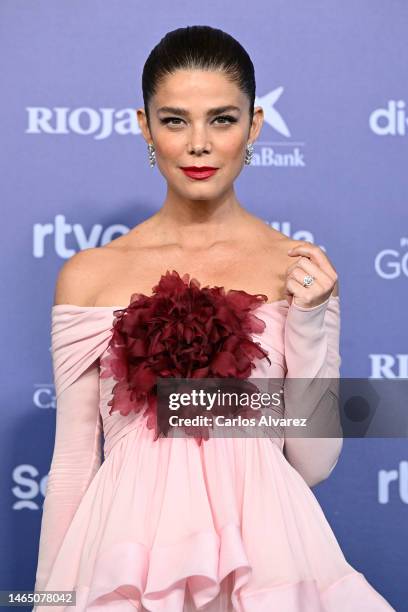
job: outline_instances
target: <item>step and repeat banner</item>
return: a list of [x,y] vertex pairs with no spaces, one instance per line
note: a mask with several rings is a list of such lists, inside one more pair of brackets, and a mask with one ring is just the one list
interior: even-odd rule
[[[0,590],[33,590],[42,507],[55,433],[55,403],[50,350],[50,320],[56,276],[63,263],[79,250],[108,243],[156,212],[164,201],[166,184],[156,165],[150,169],[146,145],[138,127],[135,109],[142,106],[141,74],[147,55],[167,31],[193,24],[219,27],[237,38],[250,54],[256,70],[257,104],[264,108],[264,125],[254,148],[252,166],[245,166],[236,182],[237,198],[248,210],[291,238],[311,241],[325,249],[339,275],[342,323],[341,332],[342,377],[373,379],[408,379],[408,170],[408,46],[408,5],[402,1],[316,2],[264,0],[251,8],[242,0],[193,4],[159,0],[154,3],[78,1],[3,0],[0,6],[1,124],[2,292],[2,393],[0,441],[1,482],[0,509]],[[400,436],[346,439],[338,464],[329,478],[313,489],[349,562],[399,611],[408,610],[408,456],[407,433],[402,426]]]

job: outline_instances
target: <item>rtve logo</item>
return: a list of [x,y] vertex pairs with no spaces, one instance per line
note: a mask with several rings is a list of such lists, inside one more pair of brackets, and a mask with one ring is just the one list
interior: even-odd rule
[[388,504],[390,501],[391,493],[397,494],[403,503],[408,504],[408,461],[399,461],[399,469],[386,470],[382,469],[378,471],[378,502],[381,504]]
[[[94,224],[87,235],[83,225],[79,223],[66,223],[66,217],[62,214],[57,214],[52,223],[36,223],[33,227],[33,257],[42,259],[50,248],[60,257],[66,259],[70,258],[79,250],[105,245],[113,240],[116,234],[122,235],[127,234],[130,228],[122,224],[113,224],[105,228],[100,224]],[[281,222],[274,222],[264,221],[275,229],[296,240],[302,240],[314,242],[314,237],[311,231],[300,229],[292,233],[291,223],[287,221]],[[66,244],[69,238],[73,248],[71,248]],[[324,250],[325,246],[319,246]]]
[[[72,109],[68,107],[26,107],[28,115],[28,125],[25,133],[30,135],[47,134],[53,136],[73,133],[82,136],[91,136],[96,140],[105,140],[114,134],[123,136],[128,135],[136,135],[141,133],[137,120],[135,109],[131,108],[116,109],[108,107],[102,107],[98,109],[87,107],[81,107]],[[299,148],[305,145],[301,142],[287,141],[291,136],[289,128],[280,111],[274,107],[285,89],[281,86],[263,96],[255,98],[255,105],[263,106],[265,122],[282,138],[277,141],[271,141],[255,142],[254,154],[252,162],[253,166],[305,167],[304,155]],[[274,147],[285,147],[285,152],[279,154]]]
[[407,132],[408,120],[406,109],[406,103],[402,100],[388,100],[388,108],[380,107],[374,110],[369,117],[369,127],[377,136],[405,136]]

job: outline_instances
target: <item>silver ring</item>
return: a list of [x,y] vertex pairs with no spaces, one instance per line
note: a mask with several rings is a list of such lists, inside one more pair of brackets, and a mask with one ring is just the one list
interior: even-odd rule
[[305,275],[303,281],[303,285],[304,287],[308,287],[313,284],[315,278],[309,275]]

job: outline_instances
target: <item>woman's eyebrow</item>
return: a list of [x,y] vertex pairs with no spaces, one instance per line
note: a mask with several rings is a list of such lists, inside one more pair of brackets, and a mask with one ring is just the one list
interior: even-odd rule
[[[238,111],[242,110],[238,107],[233,105],[226,105],[218,107],[207,110],[206,116],[222,113],[228,111]],[[179,115],[189,116],[191,114],[187,110],[180,107],[163,106],[157,110],[158,114],[160,111],[165,112],[173,113]]]

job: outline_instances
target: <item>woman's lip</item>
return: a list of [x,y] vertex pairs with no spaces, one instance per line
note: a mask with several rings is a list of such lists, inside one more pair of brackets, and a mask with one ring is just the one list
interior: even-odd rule
[[214,174],[219,169],[217,168],[210,169],[204,170],[197,170],[181,168],[185,175],[189,176],[191,178],[201,180],[207,178],[208,178]]

